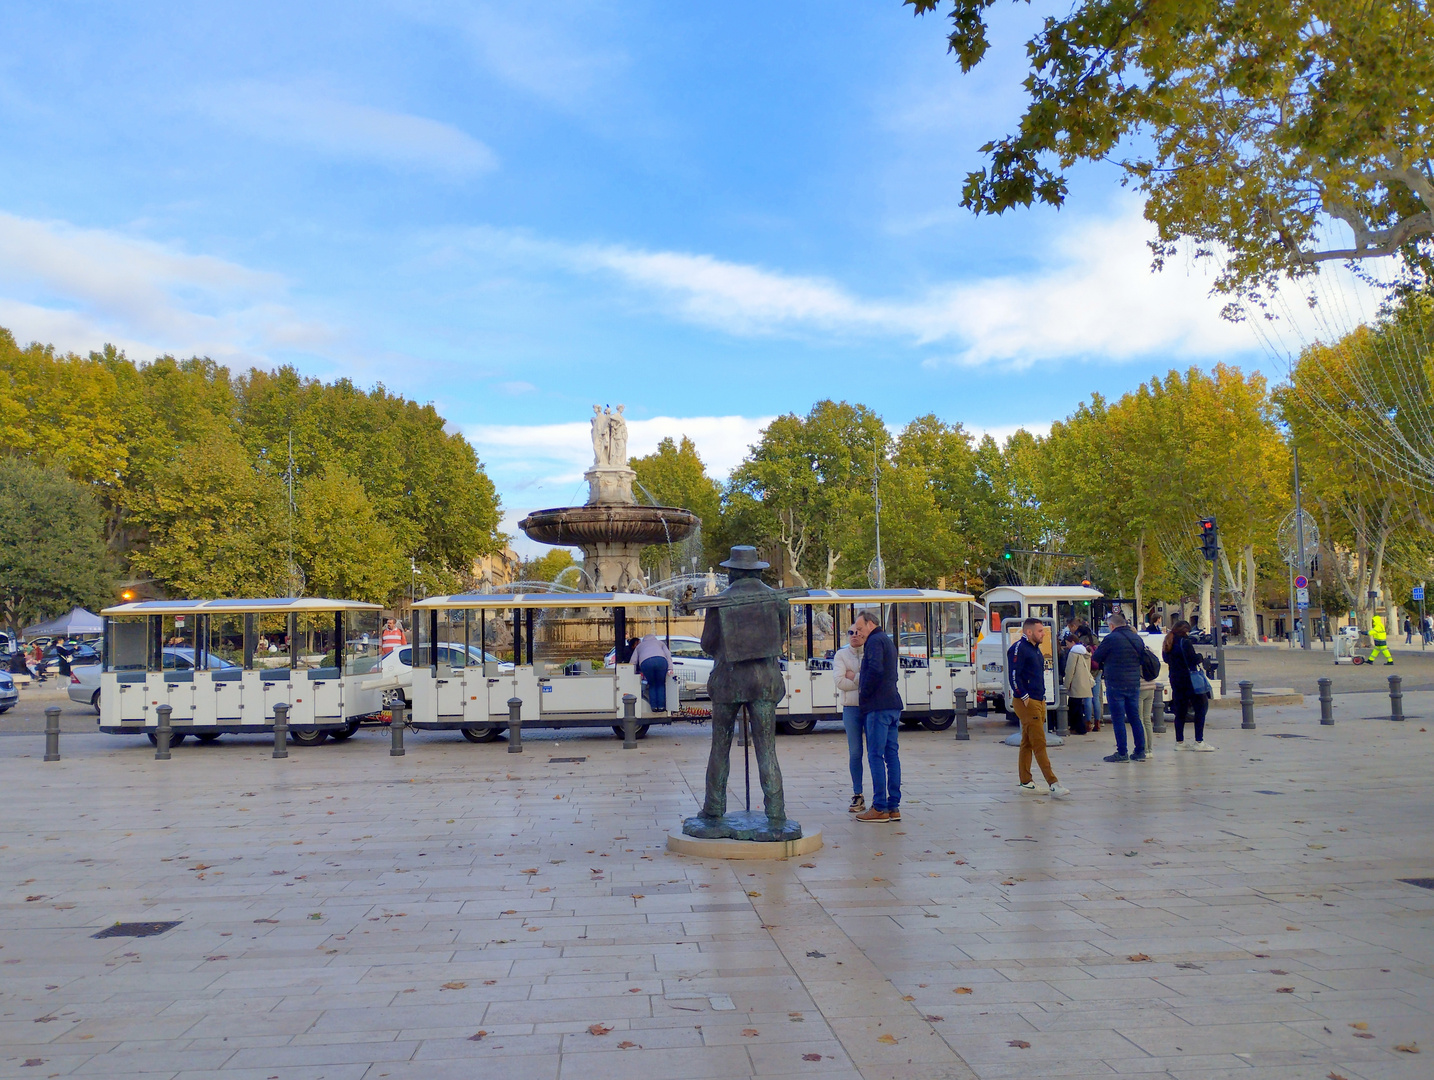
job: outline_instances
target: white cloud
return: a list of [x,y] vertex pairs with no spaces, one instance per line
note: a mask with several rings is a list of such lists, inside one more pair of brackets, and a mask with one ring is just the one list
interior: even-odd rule
[[110,341],[141,360],[158,353],[207,354],[220,359],[254,359],[270,348],[312,348],[333,340],[330,329],[300,317],[285,304],[282,278],[210,256],[188,254],[155,242],[109,230],[80,228],[65,222],[29,220],[0,211],[0,324],[10,327],[19,340],[42,340],[63,349],[84,352]]
[[201,105],[208,113],[258,136],[311,149],[331,156],[368,161],[399,169],[417,169],[457,177],[486,173],[497,166],[496,156],[485,144],[450,124],[424,117],[345,101],[324,88],[310,85],[287,86],[248,82],[220,88],[203,95]]
[[1048,240],[1048,256],[1030,272],[950,281],[907,296],[865,297],[832,280],[728,261],[709,254],[644,250],[612,245],[566,245],[483,229],[470,234],[473,244],[516,258],[538,259],[586,273],[606,274],[657,300],[677,317],[733,335],[813,334],[844,339],[884,337],[943,350],[927,364],[1009,364],[1018,368],[1044,361],[1077,358],[1130,359],[1152,355],[1204,358],[1247,352],[1255,346],[1248,329],[1220,319],[1221,301],[1209,297],[1209,278],[1174,266],[1159,275],[1150,270],[1146,241],[1153,234],[1133,202],[1115,219],[1073,224]]

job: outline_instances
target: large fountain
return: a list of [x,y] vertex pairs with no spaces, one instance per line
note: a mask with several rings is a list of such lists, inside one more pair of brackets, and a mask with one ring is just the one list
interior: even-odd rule
[[584,475],[590,487],[586,505],[534,511],[518,523],[529,538],[544,544],[579,547],[585,554],[584,568],[595,592],[644,591],[646,581],[638,561],[643,548],[652,544],[681,542],[697,530],[701,520],[686,509],[638,504],[632,489],[637,474],[628,466],[626,421],[621,403],[615,411],[595,405],[591,423],[595,462]]

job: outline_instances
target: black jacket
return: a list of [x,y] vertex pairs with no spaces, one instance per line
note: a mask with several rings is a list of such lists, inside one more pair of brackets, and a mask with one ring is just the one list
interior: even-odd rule
[[884,629],[878,628],[871,632],[864,645],[858,683],[859,689],[859,707],[862,714],[879,711],[899,711],[904,707],[899,692],[900,667],[896,647]]
[[1174,694],[1189,696],[1194,693],[1190,675],[1200,663],[1200,656],[1186,635],[1175,638],[1173,649],[1165,655],[1171,688]]
[[1023,636],[1013,645],[1010,683],[1016,696],[1029,695],[1033,700],[1042,701],[1046,700],[1045,673],[1045,658],[1039,647],[1035,646]]
[[1140,657],[1145,649],[1144,641],[1129,626],[1121,626],[1110,632],[1098,646],[1092,658],[1093,663],[1099,665],[1106,690],[1114,689],[1119,692],[1138,692],[1141,679]]

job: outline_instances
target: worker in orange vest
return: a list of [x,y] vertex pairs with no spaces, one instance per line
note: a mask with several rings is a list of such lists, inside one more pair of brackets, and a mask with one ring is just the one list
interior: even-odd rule
[[388,618],[381,635],[381,656],[386,656],[400,646],[408,643],[406,636],[401,627],[394,618]]

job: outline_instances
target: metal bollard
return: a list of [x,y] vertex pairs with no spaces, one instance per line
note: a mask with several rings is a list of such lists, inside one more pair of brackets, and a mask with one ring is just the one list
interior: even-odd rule
[[1165,718],[1164,695],[1164,688],[1157,684],[1154,688],[1152,710],[1152,732],[1157,734],[1164,733],[1168,730]]
[[1063,739],[1069,736],[1069,710],[1068,701],[1063,687],[1057,686],[1057,702],[1055,712],[1055,734]]
[[45,708],[45,748],[44,761],[61,761],[59,746],[61,708],[52,705]]
[[272,756],[275,759],[286,759],[288,755],[287,745],[288,731],[288,718],[289,708],[288,704],[283,702],[274,704],[274,723],[273,727],[274,737],[274,744]]
[[955,741],[970,741],[970,736],[968,722],[968,707],[967,698],[968,692],[966,688],[962,687],[954,690],[955,736]]
[[167,704],[161,704],[156,709],[157,719],[155,760],[171,760],[171,742],[172,730],[171,723],[172,707]]
[[1093,681],[1093,691],[1091,699],[1091,707],[1090,726],[1092,730],[1097,729],[1103,718],[1102,708],[1103,694],[1103,676],[1097,672]]
[[406,706],[401,701],[390,706],[390,732],[391,738],[390,757],[405,756],[404,737],[404,730],[407,720]]
[[1325,726],[1333,726],[1331,680],[1326,677],[1318,678],[1320,711],[1320,725]]
[[633,749],[637,748],[635,707],[636,699],[635,695],[629,693],[622,695],[623,707],[623,719],[622,724],[624,749]]
[[1390,721],[1402,722],[1406,719],[1404,714],[1403,707],[1402,678],[1397,675],[1390,675],[1388,679],[1391,710]]
[[507,702],[509,710],[508,733],[509,737],[507,751],[511,754],[523,752],[521,729],[521,714],[522,700],[518,697],[510,697]]
[[1241,705],[1242,719],[1241,728],[1248,730],[1255,729],[1253,689],[1253,682],[1244,679],[1239,684],[1241,699]]

